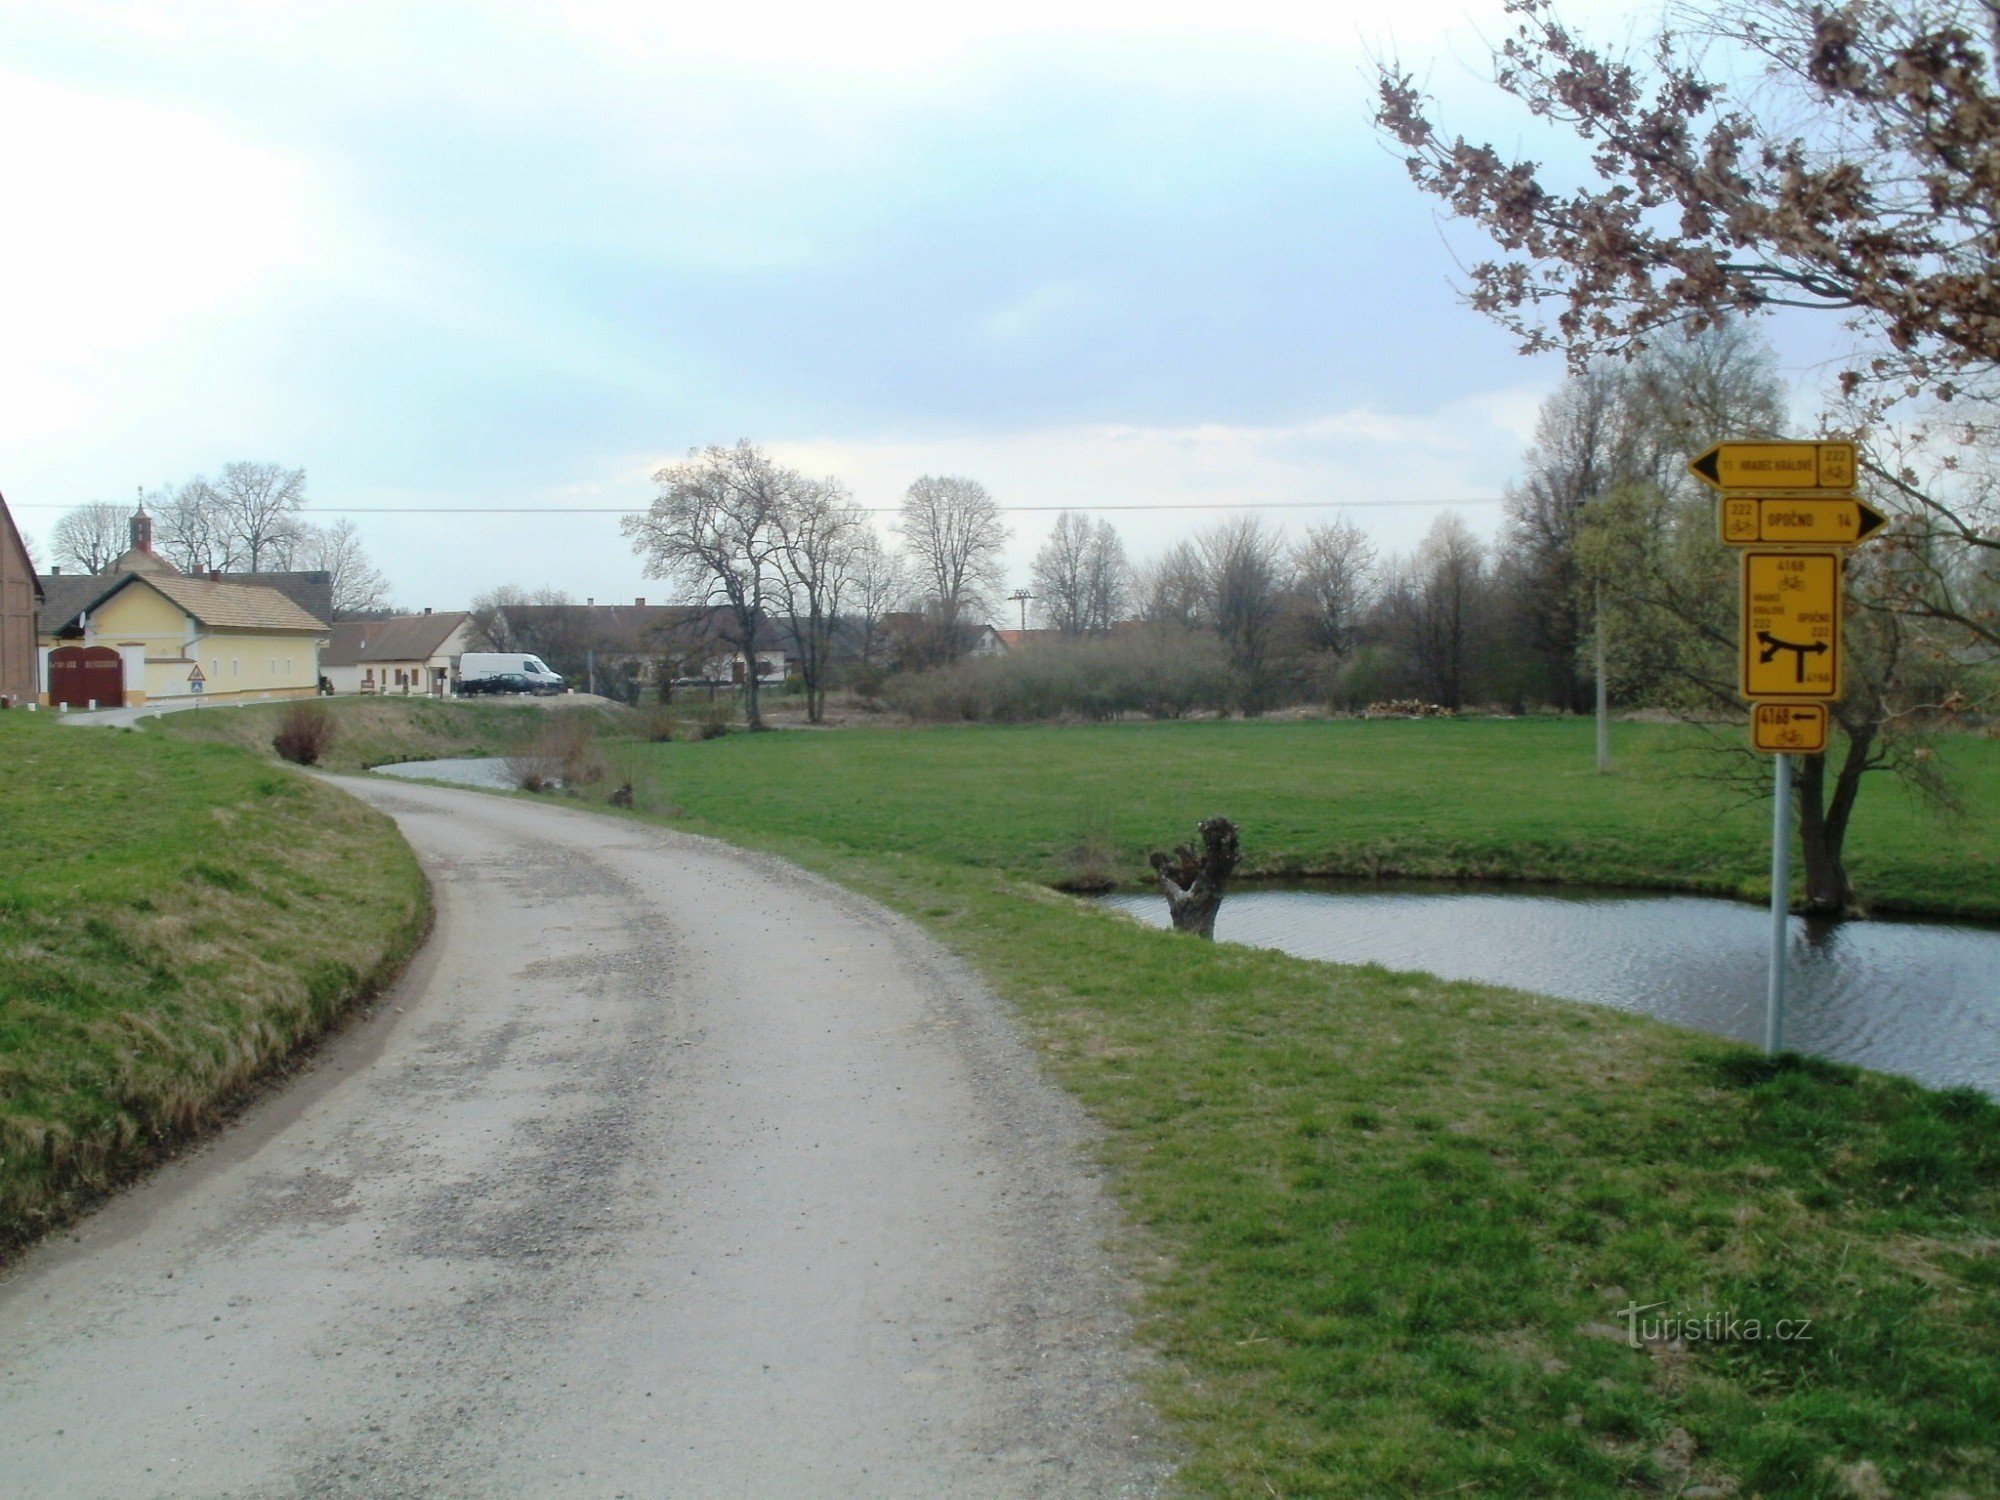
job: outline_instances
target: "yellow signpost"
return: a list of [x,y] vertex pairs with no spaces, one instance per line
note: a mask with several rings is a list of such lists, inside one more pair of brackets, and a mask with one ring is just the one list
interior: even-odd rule
[[1725,494],[1717,504],[1722,541],[1730,545],[1785,544],[1846,546],[1864,541],[1887,522],[1887,517],[1861,501],[1847,497]]
[[1828,747],[1829,701],[1841,696],[1844,551],[1884,525],[1886,518],[1853,496],[1857,454],[1851,441],[1821,442],[1724,442],[1713,445],[1688,464],[1690,472],[1721,494],[1717,515],[1723,542],[1742,547],[1739,690],[1752,704],[1752,747],[1775,757],[1770,930],[1765,1049],[1775,1054],[1783,1044],[1789,912],[1789,856],[1793,755],[1822,755]]
[[1754,750],[1765,753],[1815,755],[1825,753],[1829,737],[1829,709],[1822,703],[1759,702],[1752,705],[1752,737]]
[[1742,695],[1750,700],[1783,699],[1825,700],[1839,697],[1842,678],[1841,639],[1843,553],[1836,550],[1772,550],[1752,548],[1743,552],[1742,622],[1739,684]]
[[1856,480],[1855,444],[1847,441],[1807,442],[1724,442],[1713,445],[1689,464],[1689,471],[1717,490],[1772,491],[1850,491]]

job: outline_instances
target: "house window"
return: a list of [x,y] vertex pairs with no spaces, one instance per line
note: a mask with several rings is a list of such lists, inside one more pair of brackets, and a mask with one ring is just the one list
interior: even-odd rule
[[240,675],[240,659],[232,659],[232,676]]

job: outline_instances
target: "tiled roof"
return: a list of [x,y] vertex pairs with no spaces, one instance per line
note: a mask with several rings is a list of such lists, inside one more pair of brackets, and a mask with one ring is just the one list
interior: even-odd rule
[[329,628],[275,588],[175,575],[151,575],[140,581],[160,592],[208,628],[289,631],[323,634]]
[[349,666],[375,661],[424,661],[435,655],[461,623],[470,617],[464,611],[448,611],[430,614],[338,622],[332,628],[330,641],[321,654],[322,667]]
[[[40,577],[45,599],[39,611],[39,629],[52,634],[72,625],[78,615],[112,595],[125,577],[142,576],[153,585],[180,584],[247,588],[266,593],[276,591],[311,620],[311,627],[324,632],[332,612],[332,580],[330,572],[317,570],[224,574],[218,579],[169,571],[147,571],[139,575],[128,570],[103,574],[53,574]],[[281,628],[308,628],[295,624]],[[190,607],[198,620],[203,617]],[[174,601],[188,607],[180,598]]]

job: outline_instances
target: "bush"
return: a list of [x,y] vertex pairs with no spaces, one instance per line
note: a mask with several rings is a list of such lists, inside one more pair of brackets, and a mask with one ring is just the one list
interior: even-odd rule
[[698,741],[707,741],[722,737],[730,731],[730,710],[720,702],[712,702],[689,724],[689,738]]
[[510,777],[518,789],[536,793],[557,787],[577,788],[602,779],[606,769],[597,749],[594,727],[581,714],[557,713],[538,732],[528,746],[506,757]]
[[1148,630],[1120,636],[1038,644],[999,657],[967,659],[953,665],[891,678],[882,692],[890,706],[918,721],[1027,722],[1068,718],[1107,720],[1133,713],[1174,720],[1195,712],[1224,712],[1231,698],[1232,681],[1218,641],[1210,634]]
[[632,722],[632,731],[637,738],[650,743],[668,743],[679,737],[682,724],[681,716],[673,710],[661,706],[647,709],[637,714]]
[[286,708],[272,742],[274,751],[286,761],[303,766],[317,765],[333,742],[335,731],[331,718],[322,706],[316,703],[299,702]]

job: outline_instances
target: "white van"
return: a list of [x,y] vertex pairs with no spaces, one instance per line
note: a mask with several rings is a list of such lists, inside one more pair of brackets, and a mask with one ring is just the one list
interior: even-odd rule
[[469,653],[460,656],[458,693],[465,694],[523,692],[542,694],[561,693],[564,689],[564,679],[535,655],[516,652]]

